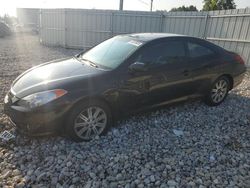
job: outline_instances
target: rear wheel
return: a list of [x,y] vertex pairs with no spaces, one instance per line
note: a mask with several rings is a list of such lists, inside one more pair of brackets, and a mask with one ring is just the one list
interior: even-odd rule
[[67,134],[71,137],[70,138],[76,141],[87,141],[105,133],[108,129],[108,127],[111,123],[111,113],[108,107],[105,103],[97,101],[94,101],[89,103],[85,102],[81,103],[74,108],[69,117],[66,127]]
[[230,83],[228,78],[224,76],[218,78],[213,84],[207,96],[206,97],[205,101],[207,105],[212,106],[216,106],[222,103],[225,99],[227,97],[230,86]]

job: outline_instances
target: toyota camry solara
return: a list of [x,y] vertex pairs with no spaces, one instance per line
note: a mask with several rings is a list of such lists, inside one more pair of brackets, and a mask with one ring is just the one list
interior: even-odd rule
[[228,51],[207,41],[192,37],[170,34],[145,33],[143,34],[132,34],[117,36],[102,42],[88,51],[67,59],[56,60],[31,68],[16,78],[4,100],[4,111],[20,132],[32,135],[43,135],[62,131],[75,141],[89,140],[106,132],[115,118],[124,113],[136,111],[193,98],[202,98],[207,105],[214,106],[218,105],[224,101],[229,91],[242,82],[246,68],[244,62],[238,54]]

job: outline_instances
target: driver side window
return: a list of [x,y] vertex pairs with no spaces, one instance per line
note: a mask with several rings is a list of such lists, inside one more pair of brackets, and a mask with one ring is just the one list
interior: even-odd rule
[[167,42],[166,42],[154,45],[147,47],[137,56],[136,61],[145,63],[146,64],[151,67],[160,66],[160,65],[169,64],[180,62],[184,60],[186,55],[185,52],[185,47],[183,42],[179,41],[169,41]]

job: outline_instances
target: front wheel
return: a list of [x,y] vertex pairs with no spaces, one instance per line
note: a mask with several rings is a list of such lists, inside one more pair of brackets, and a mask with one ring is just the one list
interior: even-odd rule
[[94,101],[92,102],[85,102],[81,103],[75,107],[71,113],[67,122],[66,128],[66,132],[70,137],[72,139],[75,141],[88,141],[98,136],[103,134],[107,131],[108,127],[111,123],[111,113],[109,109],[105,103],[101,102]]
[[223,77],[218,78],[213,84],[208,94],[205,99],[205,103],[210,106],[216,106],[220,104],[224,101],[228,94],[230,86],[230,83],[227,77],[221,76]]

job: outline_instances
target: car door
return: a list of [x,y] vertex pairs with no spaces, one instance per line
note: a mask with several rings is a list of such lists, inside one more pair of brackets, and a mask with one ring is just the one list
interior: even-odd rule
[[203,91],[207,86],[211,84],[211,79],[214,75],[219,64],[220,58],[218,54],[212,48],[208,46],[203,43],[193,40],[189,40],[188,42],[187,40],[188,58],[188,62],[189,66],[190,74],[193,80],[192,87],[193,89],[194,87],[194,93],[199,93]]
[[[130,60],[128,65],[133,63],[138,62],[144,63],[147,68],[144,72],[128,72],[126,76],[120,89],[122,95],[126,94],[128,98],[123,101],[127,101],[125,105],[130,105],[130,107],[137,108],[144,106],[152,105],[179,98],[186,96],[190,94],[189,86],[192,79],[189,75],[187,70],[186,53],[184,42],[177,40],[167,40],[167,41],[155,43],[148,45],[143,48],[132,58]],[[130,98],[128,95],[128,90],[130,94]],[[123,98],[127,98],[124,95]]]

